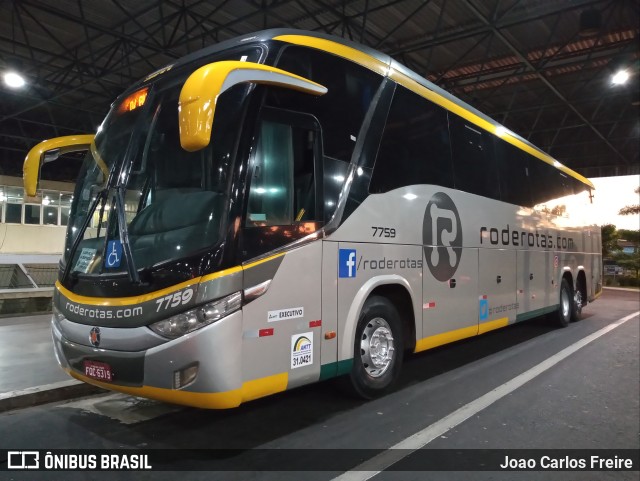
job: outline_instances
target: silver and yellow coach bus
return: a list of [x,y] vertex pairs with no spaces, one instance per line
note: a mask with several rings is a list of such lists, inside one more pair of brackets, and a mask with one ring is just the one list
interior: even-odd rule
[[58,363],[73,377],[112,390],[196,407],[223,408],[313,382],[347,374],[356,393],[369,398],[387,390],[399,375],[404,353],[418,352],[544,314],[554,314],[562,327],[579,318],[582,307],[602,292],[600,229],[587,226],[591,183],[513,133],[385,55],[342,39],[302,31],[268,30],[203,49],[151,74],[118,97],[96,134],[57,138],[37,144],[25,159],[24,174],[27,195],[36,195],[40,166],[66,152],[88,150],[76,186],[54,300],[53,336]]

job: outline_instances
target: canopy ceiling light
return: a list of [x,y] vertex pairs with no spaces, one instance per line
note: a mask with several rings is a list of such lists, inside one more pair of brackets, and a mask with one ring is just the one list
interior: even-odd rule
[[8,87],[16,89],[23,87],[26,83],[25,79],[19,74],[12,71],[4,73],[3,78],[4,82]]
[[629,79],[630,76],[627,70],[618,70],[611,78],[611,83],[614,85],[622,85],[626,83]]

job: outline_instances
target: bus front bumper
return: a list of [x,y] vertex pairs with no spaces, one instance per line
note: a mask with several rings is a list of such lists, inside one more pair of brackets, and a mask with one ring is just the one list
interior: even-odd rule
[[[244,401],[255,398],[256,390],[260,392],[259,380],[242,383],[242,312],[238,311],[215,323],[181,337],[141,351],[134,352],[104,349],[71,341],[65,337],[57,322],[52,321],[52,331],[55,353],[61,367],[76,379],[107,389],[166,402],[204,408],[220,409],[236,407]],[[105,366],[111,381],[101,380],[87,375],[87,364]],[[186,371],[192,377],[195,370],[195,377],[185,385],[179,384]]]

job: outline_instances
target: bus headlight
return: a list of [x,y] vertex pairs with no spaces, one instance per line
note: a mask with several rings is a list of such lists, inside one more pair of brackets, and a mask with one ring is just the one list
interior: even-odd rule
[[242,297],[241,292],[237,292],[230,295],[199,307],[157,322],[150,325],[148,327],[161,336],[171,339],[175,339],[189,333],[213,323],[234,312],[240,308],[242,304]]

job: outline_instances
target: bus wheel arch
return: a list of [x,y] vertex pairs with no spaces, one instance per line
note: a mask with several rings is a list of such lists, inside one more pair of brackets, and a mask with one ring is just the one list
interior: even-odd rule
[[[351,325],[345,332],[342,348],[343,358],[353,357],[353,365],[346,384],[349,391],[361,397],[369,399],[385,392],[393,385],[399,375],[405,351],[414,349],[416,337],[415,315],[411,289],[406,279],[396,275],[390,275],[371,279],[360,289],[352,305],[346,320],[347,325]],[[372,357],[372,352],[369,348],[370,336],[376,336],[373,354],[379,356],[381,352],[385,355],[386,343],[392,345],[394,352],[392,365],[379,375]]]
[[394,305],[398,312],[403,330],[403,341],[404,351],[413,352],[415,348],[416,338],[416,324],[411,295],[405,287],[399,284],[385,284],[377,287],[371,292],[370,296],[381,296],[386,298]]

